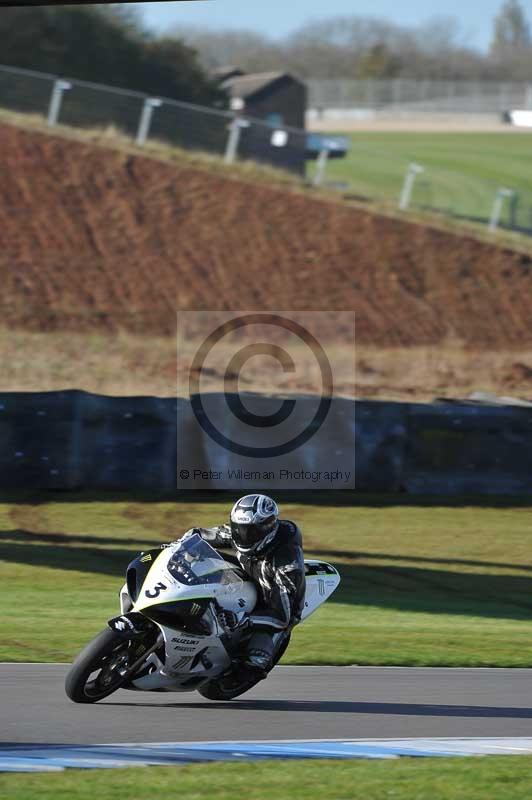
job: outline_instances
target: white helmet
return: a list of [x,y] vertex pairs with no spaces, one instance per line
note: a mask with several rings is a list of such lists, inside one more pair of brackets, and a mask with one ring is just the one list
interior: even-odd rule
[[263,549],[271,542],[277,533],[279,510],[274,500],[267,496],[259,494],[252,494],[240,498],[232,508],[230,516],[230,523],[233,541],[237,549],[241,552],[250,552]]

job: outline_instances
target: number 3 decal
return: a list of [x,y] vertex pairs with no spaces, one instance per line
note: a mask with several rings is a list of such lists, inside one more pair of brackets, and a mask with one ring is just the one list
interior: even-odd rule
[[159,582],[154,588],[153,590],[146,590],[145,595],[149,598],[156,598],[160,595],[161,591],[163,591],[167,589],[166,585],[161,582]]

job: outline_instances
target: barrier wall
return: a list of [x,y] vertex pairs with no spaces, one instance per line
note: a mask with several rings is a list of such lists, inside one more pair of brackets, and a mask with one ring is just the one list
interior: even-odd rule
[[[199,467],[215,469],[246,466],[243,460],[214,443],[198,424],[187,399],[142,397],[114,398],[74,391],[0,394],[0,488],[173,489],[177,484],[177,463],[189,459]],[[320,468],[334,454],[336,467],[348,468],[353,462],[352,443],[354,430],[357,491],[371,492],[400,492],[440,494],[532,494],[532,407],[503,406],[460,403],[411,404],[334,398],[329,412],[330,420],[327,436],[317,434],[296,453],[287,456],[287,466],[308,469]],[[279,398],[260,398],[264,408],[278,409]],[[298,398],[297,414],[305,416],[305,403],[313,398]],[[210,402],[226,403],[223,395],[211,395]],[[244,480],[240,488],[250,490],[257,487]],[[238,488],[218,482],[210,488]],[[331,488],[318,483],[314,488]]]
[[448,404],[416,405],[408,406],[408,444],[403,465],[403,485],[405,490],[412,493],[440,493],[447,494],[468,493],[519,494],[532,492],[532,407],[502,406],[449,403]]

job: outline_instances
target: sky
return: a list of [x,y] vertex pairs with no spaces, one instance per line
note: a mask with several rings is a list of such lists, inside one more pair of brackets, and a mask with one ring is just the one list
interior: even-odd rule
[[[407,26],[415,26],[435,17],[453,17],[459,22],[464,43],[479,50],[486,50],[490,42],[493,18],[501,7],[503,0],[432,0],[428,3],[424,0],[330,0],[324,3],[316,0],[215,0],[186,0],[179,2],[144,3],[140,5],[143,17],[148,26],[158,31],[180,24],[194,25],[217,30],[224,28],[241,28],[250,29],[277,38],[285,35],[307,22],[333,16],[350,15],[371,16]],[[532,19],[532,0],[522,0],[528,16]]]

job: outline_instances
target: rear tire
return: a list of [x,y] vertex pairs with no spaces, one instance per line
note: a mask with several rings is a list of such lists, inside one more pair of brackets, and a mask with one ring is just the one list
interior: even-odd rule
[[235,685],[233,684],[232,688],[224,688],[224,679],[210,681],[198,689],[198,692],[204,697],[211,700],[220,701],[229,701],[243,694],[248,691],[260,682],[264,678],[261,676],[242,680],[242,684]]
[[[240,696],[248,691],[266,677],[268,673],[259,677],[252,677],[250,672],[248,681],[243,678],[242,683],[232,688],[224,688],[224,678],[208,682],[198,689],[198,692],[204,697],[211,700],[222,701],[228,701]],[[290,635],[287,635],[281,644],[274,660],[274,666],[278,663],[284,654],[290,642]],[[227,679],[232,676],[226,676]]]
[[[129,641],[119,636],[108,627],[91,641],[82,651],[76,659],[68,673],[65,682],[65,689],[67,696],[75,703],[94,703],[110,695],[128,681],[128,676],[123,677],[117,670],[113,669],[113,663],[125,656],[129,647]],[[89,680],[94,673],[98,673],[93,680]]]

